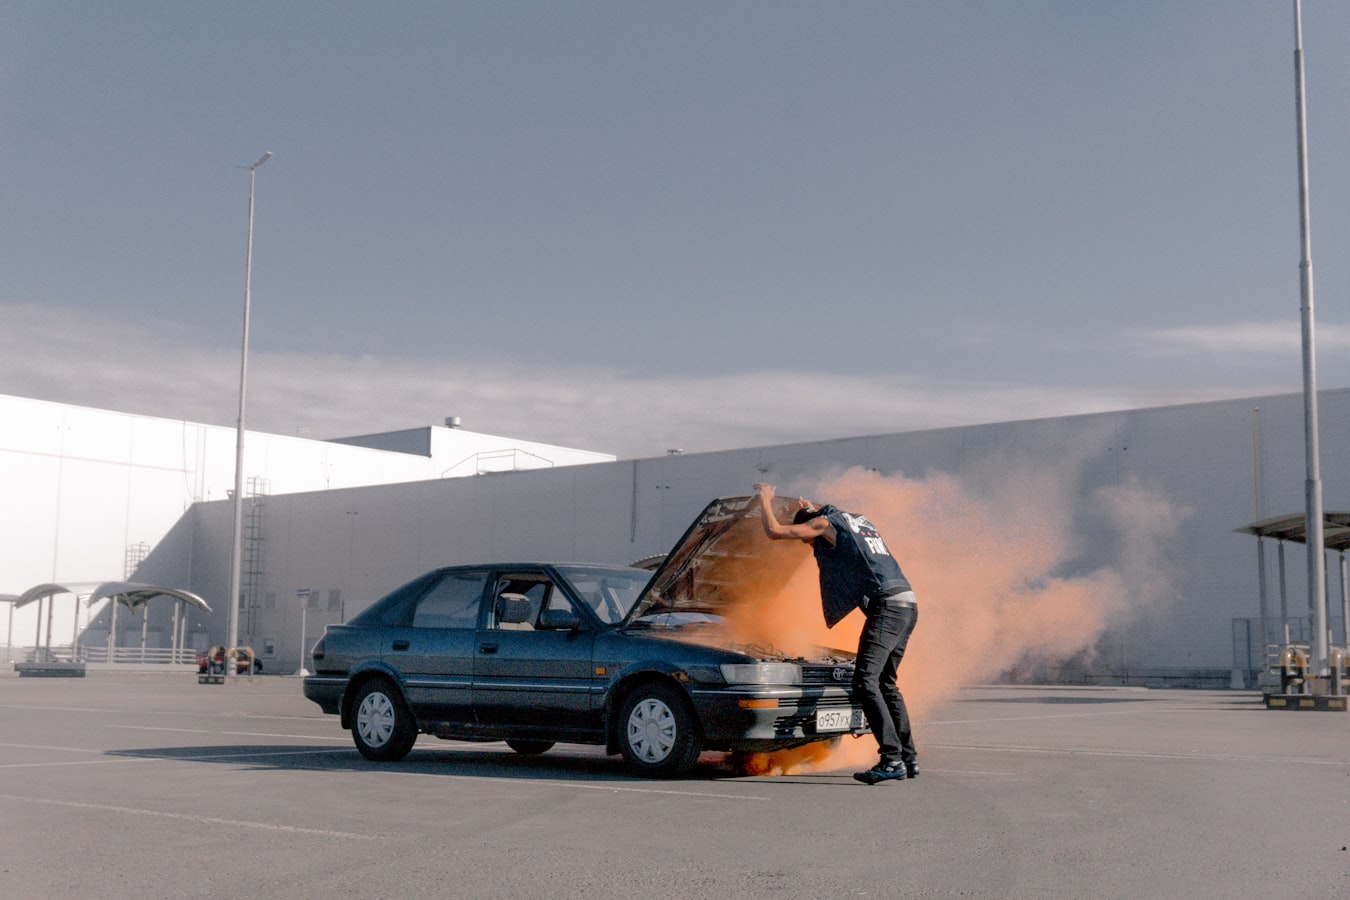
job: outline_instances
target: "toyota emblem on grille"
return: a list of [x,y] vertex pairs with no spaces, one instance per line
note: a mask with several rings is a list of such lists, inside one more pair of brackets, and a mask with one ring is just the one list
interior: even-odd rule
[[850,671],[844,667],[835,667],[832,671],[831,676],[834,682],[842,682],[850,679]]

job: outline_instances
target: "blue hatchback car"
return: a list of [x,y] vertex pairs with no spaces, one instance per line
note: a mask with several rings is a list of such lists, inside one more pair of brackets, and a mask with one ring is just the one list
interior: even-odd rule
[[866,732],[866,722],[852,690],[853,654],[833,649],[792,657],[770,647],[738,642],[727,625],[731,606],[763,599],[780,588],[793,567],[773,557],[780,545],[764,540],[752,497],[731,497],[712,501],[655,572],[631,567],[527,562],[454,566],[425,573],[379,600],[344,625],[329,625],[313,649],[312,674],[304,679],[304,694],[351,731],[356,747],[368,759],[386,761],[404,758],[420,734],[463,741],[504,741],[518,753],[541,754],[559,742],[603,745],[641,776],[674,777],[689,772],[703,750],[774,751]]

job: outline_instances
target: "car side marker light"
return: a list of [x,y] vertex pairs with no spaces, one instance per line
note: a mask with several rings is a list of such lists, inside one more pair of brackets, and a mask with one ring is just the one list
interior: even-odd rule
[[778,698],[748,698],[737,701],[740,708],[753,709],[764,709],[777,708],[779,704]]
[[604,676],[607,672],[607,668],[604,666],[597,666],[594,671],[596,676]]

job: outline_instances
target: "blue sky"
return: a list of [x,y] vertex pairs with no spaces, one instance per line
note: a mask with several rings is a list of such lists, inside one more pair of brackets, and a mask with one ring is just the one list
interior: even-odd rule
[[[272,150],[257,179],[248,423],[258,429],[323,437],[428,424],[459,414],[467,428],[636,456],[904,430],[1301,390],[1292,3],[1270,2],[638,2],[89,4],[16,0],[0,9],[0,153],[6,195],[0,235],[0,392],[229,425],[236,410],[249,163]],[[1350,240],[1350,5],[1312,0],[1304,4],[1320,386],[1350,387],[1350,257],[1340,249]]]

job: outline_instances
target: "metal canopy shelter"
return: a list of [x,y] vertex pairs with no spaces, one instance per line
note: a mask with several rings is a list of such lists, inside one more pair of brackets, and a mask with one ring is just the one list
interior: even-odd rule
[[[177,660],[180,650],[180,620],[187,621],[181,614],[183,604],[192,605],[206,612],[212,611],[206,601],[194,593],[181,589],[149,584],[117,581],[97,582],[46,583],[34,586],[12,600],[11,609],[35,602],[39,603],[34,648],[42,647],[42,603],[47,601],[45,656],[51,658],[51,624],[53,603],[49,598],[68,593],[74,595],[77,606],[81,595],[87,595],[89,605],[106,598],[113,598],[110,618],[108,652],[108,660],[114,662],[117,610],[120,605],[132,611],[140,610],[156,597],[165,596],[175,600],[173,632],[173,656]],[[78,616],[76,614],[71,646],[73,655],[78,641]],[[145,648],[148,623],[148,616],[142,624],[142,652]]]
[[[1294,514],[1265,519],[1234,530],[1239,533],[1251,534],[1255,536],[1299,543],[1307,543],[1307,520],[1305,514]],[[1350,548],[1350,512],[1324,512],[1323,517],[1323,540],[1325,548],[1342,552]]]
[[[1254,535],[1259,539],[1270,538],[1278,541],[1279,575],[1283,644],[1290,643],[1285,575],[1284,543],[1289,542],[1307,545],[1308,539],[1308,522],[1305,514],[1293,514],[1264,519],[1236,529],[1236,532]],[[1347,582],[1347,553],[1350,549],[1350,512],[1323,512],[1321,534],[1324,549],[1339,554],[1344,644],[1350,648],[1350,586]],[[1261,595],[1262,643],[1268,642],[1267,612],[1265,598],[1265,583],[1260,586]],[[1310,621],[1315,621],[1314,611],[1310,609]]]

